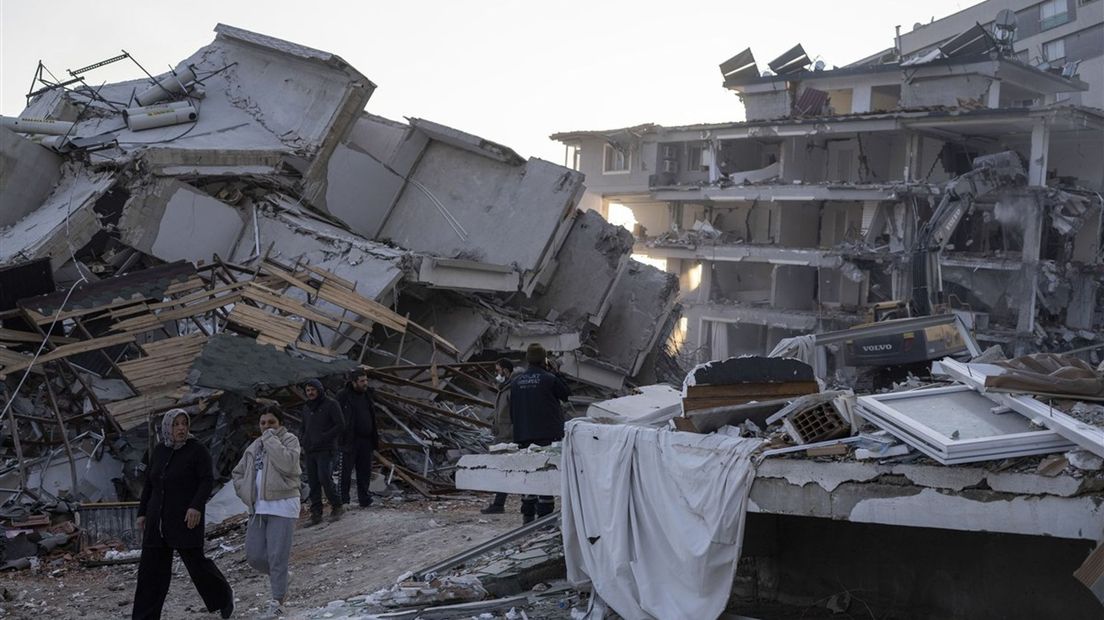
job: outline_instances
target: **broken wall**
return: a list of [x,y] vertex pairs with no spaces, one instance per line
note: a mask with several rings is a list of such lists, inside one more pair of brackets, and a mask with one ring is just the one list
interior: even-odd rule
[[667,337],[666,331],[670,326],[667,320],[674,307],[678,291],[678,280],[676,276],[635,261],[630,261],[629,267],[614,289],[609,311],[595,335],[593,345],[600,353],[600,358],[626,371],[627,375],[636,375],[640,370],[647,355],[656,345]]
[[985,105],[987,101],[989,90],[994,81],[993,78],[976,74],[955,74],[935,77],[920,77],[902,82],[901,105],[905,108],[917,108],[943,106],[955,108],[965,101],[975,101]]
[[62,160],[57,154],[4,127],[0,127],[0,228],[11,225],[38,208],[50,193],[60,176]]
[[417,187],[409,188],[401,194],[379,236],[406,248],[449,258],[458,258],[511,267],[531,276],[541,269],[555,247],[554,240],[560,227],[564,226],[582,191],[582,176],[577,172],[537,159],[531,159],[523,166],[511,166],[443,143],[431,142],[410,178]]
[[244,218],[237,209],[191,186],[174,179],[160,179],[134,192],[124,207],[118,226],[120,240],[138,250],[168,262],[184,259],[195,263],[210,262],[214,255],[225,257],[230,255],[244,229]]
[[568,236],[556,256],[555,270],[548,283],[525,306],[530,307],[536,316],[581,327],[589,322],[600,324],[609,306],[611,295],[628,262],[633,245],[633,238],[624,228],[610,224],[594,211],[577,212]]

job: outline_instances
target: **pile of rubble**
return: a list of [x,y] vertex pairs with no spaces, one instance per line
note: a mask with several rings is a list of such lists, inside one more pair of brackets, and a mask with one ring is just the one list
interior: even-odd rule
[[209,446],[219,471],[226,476],[254,431],[248,417],[274,400],[293,413],[303,398],[297,386],[307,378],[322,377],[336,390],[344,373],[359,366],[370,368],[381,407],[381,462],[385,476],[427,496],[453,491],[452,468],[460,454],[485,450],[494,396],[493,360],[536,341],[555,354],[582,400],[605,398],[628,386],[656,381],[656,368],[673,368],[662,350],[676,318],[677,278],[629,259],[632,237],[594,213],[575,209],[583,190],[582,174],[538,159],[524,159],[507,147],[420,118],[397,123],[363,111],[376,85],[334,54],[220,24],[214,40],[167,74],[91,88],[82,76],[107,63],[135,61],[128,53],[75,71],[68,82],[54,83],[40,64],[25,112],[0,126],[3,156],[0,226],[0,517],[18,519],[45,509],[67,513],[79,504],[135,499],[143,455],[150,445],[153,417],[174,406],[193,413],[193,432]]
[[[716,510],[727,530],[711,532],[717,551],[702,552],[710,571],[726,566],[732,572],[715,583],[734,584],[731,591],[706,593],[721,605],[765,600],[765,593],[819,607],[811,584],[824,577],[806,558],[832,552],[817,546],[826,525],[811,525],[805,537],[790,524],[795,565],[779,565],[777,548],[788,544],[770,537],[793,514],[803,522],[881,525],[878,547],[894,544],[885,526],[1021,535],[1021,539],[1077,541],[1063,562],[1085,562],[1076,573],[1052,574],[1047,587],[1062,591],[1070,610],[1095,606],[1078,582],[1100,597],[1104,548],[1099,542],[1104,490],[1104,365],[1096,366],[1070,355],[1036,354],[1005,360],[995,348],[978,355],[964,354],[935,361],[928,378],[913,377],[886,390],[862,390],[818,376],[813,366],[795,358],[748,356],[704,363],[689,371],[680,389],[666,385],[643,386],[634,394],[590,405],[586,418],[569,422],[568,439],[561,449],[516,449],[462,457],[456,476],[457,486],[469,490],[564,495],[564,538],[568,553],[567,574],[577,588],[589,585],[612,606],[625,589],[641,592],[638,605],[659,604],[642,587],[656,567],[645,562],[645,549],[613,547],[626,530],[631,544],[648,546],[648,525],[683,537],[685,524],[670,520],[682,509],[707,521]],[[728,439],[755,442],[753,480],[741,490],[729,478]],[[632,576],[611,573],[572,550],[580,547],[619,557],[639,552]],[[744,507],[731,512],[706,498],[737,496],[747,493],[746,511],[760,516],[756,533],[741,531]],[[633,445],[633,462],[613,464],[596,476],[596,455]],[[851,583],[869,584],[870,592],[881,592],[878,580],[850,563]],[[739,559],[741,544],[752,549],[748,562],[725,563],[722,548],[734,546]],[[697,570],[690,551],[666,572]],[[673,581],[665,601],[690,599]],[[887,612],[900,602],[888,594],[879,601]],[[1010,567],[1006,579],[1036,579]],[[661,495],[671,487],[680,490],[678,498]],[[830,582],[841,568],[826,568]],[[646,505],[647,518],[636,511]]]

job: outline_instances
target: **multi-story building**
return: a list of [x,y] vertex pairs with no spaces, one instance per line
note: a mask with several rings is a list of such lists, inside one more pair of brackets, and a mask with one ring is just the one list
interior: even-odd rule
[[863,323],[872,304],[913,298],[912,260],[919,232],[948,193],[949,181],[971,170],[974,157],[1008,151],[1019,154],[1027,177],[1013,186],[982,196],[953,221],[938,267],[944,303],[972,321],[984,340],[1022,350],[1028,345],[1092,342],[1104,322],[1099,311],[1101,218],[1099,193],[1104,186],[1104,111],[1071,104],[1068,95],[1089,92],[1090,86],[1076,77],[1035,67],[999,50],[997,41],[976,27],[932,53],[829,70],[813,66],[799,45],[771,63],[761,74],[749,49],[721,65],[725,87],[739,95],[746,109],[746,121],[674,127],[647,125],[610,130],[565,132],[551,136],[568,146],[568,163],[585,173],[588,191],[583,204],[634,230],[637,257],[679,275],[683,313],[678,332],[685,353],[698,360],[767,352],[783,337]]
[[911,31],[899,34],[897,45],[902,56],[907,57],[933,49],[977,23],[988,29],[992,28],[996,16],[1005,8],[1015,14],[1012,46],[1016,58],[1028,64],[1064,69],[1068,66],[1069,73],[1079,73],[1090,86],[1088,91],[1069,94],[1069,102],[1104,109],[1104,0],[986,0],[941,19],[925,24],[915,24]]

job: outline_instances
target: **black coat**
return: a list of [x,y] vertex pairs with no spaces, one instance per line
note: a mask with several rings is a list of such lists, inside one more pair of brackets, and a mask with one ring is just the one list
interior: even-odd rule
[[160,443],[154,448],[147,472],[137,515],[146,517],[143,538],[143,547],[200,548],[204,546],[205,517],[195,528],[188,529],[185,522],[186,511],[190,508],[197,509],[202,514],[212,491],[214,481],[211,457],[206,447],[192,437],[177,451]]
[[379,440],[376,419],[376,408],[374,402],[374,390],[369,386],[365,393],[360,393],[353,389],[351,385],[347,385],[336,397],[343,413],[346,432],[342,434],[340,442],[342,450],[352,451],[355,445],[365,446],[373,450],[377,449]]
[[570,395],[570,391],[565,382],[558,376],[542,368],[531,366],[523,372],[514,376],[509,383],[510,397],[510,415],[513,425],[513,440],[520,445],[532,443],[542,443],[562,440],[564,433],[563,427],[564,421],[561,401],[567,401]]
[[334,399],[321,394],[319,397],[306,403],[301,412],[302,422],[301,445],[304,453],[312,453],[331,452],[337,449],[338,439],[346,429],[340,405]]

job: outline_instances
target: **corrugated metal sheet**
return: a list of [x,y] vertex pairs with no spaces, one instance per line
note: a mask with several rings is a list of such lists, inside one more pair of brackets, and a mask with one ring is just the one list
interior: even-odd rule
[[141,532],[136,529],[139,502],[83,503],[78,510],[80,533],[80,546],[82,550],[92,545],[120,543],[127,549],[138,549],[141,545]]

